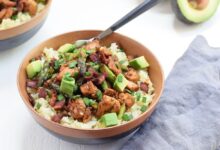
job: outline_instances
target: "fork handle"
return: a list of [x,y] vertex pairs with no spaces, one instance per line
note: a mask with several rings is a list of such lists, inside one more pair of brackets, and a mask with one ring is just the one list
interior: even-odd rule
[[118,29],[127,23],[140,15],[151,8],[157,4],[159,0],[144,0],[144,2],[142,3],[119,20],[107,29],[97,36],[98,39],[102,39]]

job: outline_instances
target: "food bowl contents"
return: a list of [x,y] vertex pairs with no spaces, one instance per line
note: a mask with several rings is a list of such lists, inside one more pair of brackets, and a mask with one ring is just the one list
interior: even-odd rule
[[172,5],[175,12],[178,18],[182,21],[186,23],[200,23],[206,21],[212,17],[215,13],[219,5],[220,1],[220,0],[172,0]]
[[47,2],[46,0],[0,0],[0,30],[8,29],[9,28],[19,25],[28,21],[34,16],[39,13],[43,10]]
[[115,43],[113,43],[107,46],[102,46],[97,39],[91,42],[82,46],[77,42],[73,44],[67,43],[61,46],[57,49],[49,48],[45,48],[39,56],[32,58],[26,68],[27,77],[26,84],[26,89],[29,96],[30,103],[32,104],[36,112],[47,119],[58,123],[64,126],[75,128],[92,129],[104,128],[123,124],[139,116],[148,109],[154,95],[154,89],[148,74],[149,63],[147,61],[144,56],[135,56],[127,55],[124,50]]

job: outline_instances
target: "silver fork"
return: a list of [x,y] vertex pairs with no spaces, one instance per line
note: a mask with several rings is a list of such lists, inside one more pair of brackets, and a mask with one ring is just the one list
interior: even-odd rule
[[158,0],[146,0],[138,6],[123,17],[119,20],[116,22],[111,26],[109,28],[102,32],[97,36],[86,40],[87,39],[81,40],[77,40],[75,43],[76,47],[80,47],[85,44],[94,40],[95,39],[100,40],[111,34],[118,29],[124,25],[140,15],[154,6],[160,1]]

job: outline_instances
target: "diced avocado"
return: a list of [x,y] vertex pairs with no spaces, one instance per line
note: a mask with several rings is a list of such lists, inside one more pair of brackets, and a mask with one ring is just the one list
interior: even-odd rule
[[102,89],[104,90],[108,89],[108,85],[106,81],[104,81],[101,85]]
[[124,115],[126,108],[125,103],[123,103],[121,107],[118,115],[118,119],[122,119],[123,114]]
[[172,6],[175,13],[178,19],[183,22],[186,23],[190,24],[195,23],[200,23],[206,21],[212,17],[215,13],[218,7],[219,6],[220,0],[172,0]]
[[108,127],[113,126],[118,124],[118,119],[116,113],[108,113],[104,115],[103,115],[101,119],[105,126]]
[[31,61],[33,62],[29,63],[26,69],[26,70],[28,77],[28,78],[32,78],[40,72],[42,68],[42,62],[39,60],[35,60],[37,61]]
[[134,68],[137,69],[143,69],[150,66],[149,65],[149,64],[146,60],[144,56],[140,56],[140,57],[134,59],[129,62],[129,65]]
[[117,52],[116,55],[120,64],[120,65],[122,69],[126,70],[129,63],[128,64],[128,60],[126,54],[123,52]]
[[115,74],[105,65],[102,65],[100,69],[100,70],[102,73],[106,73],[107,74],[107,78],[110,82],[114,82],[116,78]]
[[76,88],[75,79],[71,77],[67,77],[66,74],[62,79],[60,87],[60,91],[70,96],[72,96],[74,91],[76,90]]
[[124,74],[119,74],[116,79],[113,86],[115,90],[116,89],[118,91],[123,92],[128,83],[127,79],[122,75]]
[[67,44],[62,45],[58,50],[59,53],[64,53],[73,51],[76,47],[75,45],[67,43]]

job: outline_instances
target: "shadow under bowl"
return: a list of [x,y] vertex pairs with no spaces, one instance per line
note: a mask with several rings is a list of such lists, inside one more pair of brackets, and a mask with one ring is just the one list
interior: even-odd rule
[[150,65],[149,70],[149,75],[151,79],[155,89],[155,95],[147,111],[142,114],[136,119],[132,120],[125,124],[101,129],[82,129],[72,128],[66,127],[54,122],[48,120],[39,115],[34,109],[30,103],[28,94],[26,90],[26,80],[27,78],[25,69],[29,62],[32,58],[40,55],[45,47],[57,49],[60,46],[66,43],[72,43],[77,40],[82,39],[86,39],[97,36],[101,31],[93,30],[87,30],[83,31],[78,31],[66,33],[52,38],[47,40],[36,47],[29,52],[23,60],[18,71],[17,81],[18,89],[23,101],[32,115],[35,120],[43,127],[49,131],[54,135],[65,140],[70,141],[75,143],[86,144],[93,144],[111,142],[117,140],[130,134],[137,130],[144,121],[148,119],[154,110],[158,102],[162,92],[164,83],[163,71],[158,61],[154,55],[145,47],[141,44],[134,40],[130,38],[117,33],[114,33],[101,41],[101,45],[109,45],[113,42],[119,43],[120,47],[128,54],[136,56],[144,56],[148,61]]
[[50,5],[51,7],[52,0],[48,0],[46,5],[44,9],[40,13],[35,16],[29,21],[14,27],[2,30],[0,30],[0,50],[5,50],[9,49],[14,48],[22,44],[28,40],[37,33],[44,23],[47,17],[49,11]]

